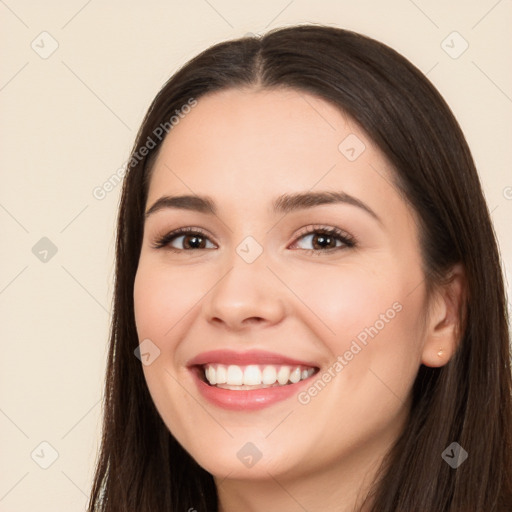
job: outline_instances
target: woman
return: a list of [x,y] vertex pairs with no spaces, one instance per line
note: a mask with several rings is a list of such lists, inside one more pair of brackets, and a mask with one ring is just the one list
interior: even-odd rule
[[107,375],[103,437],[89,511],[229,511],[318,510],[389,512],[471,512],[512,510],[512,420],[510,355],[504,291],[497,246],[476,170],[462,131],[439,93],[416,68],[389,47],[354,32],[323,26],[297,26],[215,45],[192,60],[174,75],[155,98],[140,129],[128,166],[119,213],[114,311]]

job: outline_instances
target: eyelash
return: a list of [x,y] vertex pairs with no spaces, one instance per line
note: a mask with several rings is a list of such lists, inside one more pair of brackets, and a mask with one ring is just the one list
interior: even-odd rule
[[[335,237],[342,242],[343,246],[336,247],[325,249],[300,249],[308,254],[319,255],[322,253],[331,253],[340,250],[355,247],[357,244],[356,239],[351,235],[335,227],[313,226],[309,226],[300,232],[295,239],[292,245],[295,245],[297,241],[306,236],[312,234],[320,234]],[[173,240],[181,235],[200,235],[201,237],[208,238],[208,236],[201,228],[191,227],[186,227],[172,231],[158,238],[151,246],[156,249],[166,248],[174,252],[178,253],[186,251],[201,250],[199,249],[177,249],[169,245]],[[202,249],[203,250],[212,250],[210,249]]]

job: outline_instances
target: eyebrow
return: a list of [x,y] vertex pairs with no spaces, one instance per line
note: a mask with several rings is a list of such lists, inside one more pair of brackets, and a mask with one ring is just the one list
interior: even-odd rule
[[[344,192],[324,191],[310,192],[286,194],[277,197],[272,204],[272,209],[274,213],[281,213],[285,214],[298,210],[310,208],[321,205],[336,204],[343,203],[358,207],[366,212],[382,225],[382,220],[371,208],[358,198]],[[154,202],[145,214],[146,218],[158,211],[169,208],[174,209],[183,209],[211,215],[217,215],[217,209],[213,200],[209,196],[187,195],[180,196],[163,196]]]

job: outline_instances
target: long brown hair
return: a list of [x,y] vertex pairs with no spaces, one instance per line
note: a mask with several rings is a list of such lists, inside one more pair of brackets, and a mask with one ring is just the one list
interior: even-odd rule
[[[217,493],[212,475],[199,466],[171,435],[155,408],[144,379],[141,363],[133,354],[139,342],[134,321],[133,286],[142,242],[144,211],[151,165],[162,141],[154,133],[189,102],[214,91],[235,87],[290,88],[311,93],[339,107],[364,129],[394,166],[396,185],[419,216],[422,259],[428,289],[440,283],[454,264],[461,263],[466,273],[468,293],[460,315],[464,321],[458,350],[450,362],[439,369],[421,366],[414,385],[411,412],[406,427],[385,460],[372,491],[373,512],[503,512],[512,508],[512,382],[505,293],[497,243],[473,159],[458,123],[437,90],[410,62],[386,45],[351,31],[325,26],[301,25],[272,31],[261,37],[247,37],[218,44],[196,56],[170,78],[155,98],[141,125],[124,182],[117,225],[116,270],[113,314],[104,401],[104,419],[102,441],[88,512],[136,511],[141,512],[166,512],[192,509],[202,512],[217,512]],[[442,452],[455,441],[469,453],[468,459],[455,470],[442,459]]]

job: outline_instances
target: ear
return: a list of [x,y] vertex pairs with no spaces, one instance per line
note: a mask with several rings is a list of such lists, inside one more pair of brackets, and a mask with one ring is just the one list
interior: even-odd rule
[[466,277],[464,268],[461,264],[457,264],[452,269],[445,283],[437,287],[430,299],[426,325],[425,338],[422,354],[422,364],[431,367],[441,367],[448,363],[456,351],[459,343],[463,326],[459,322],[464,311],[466,300]]

